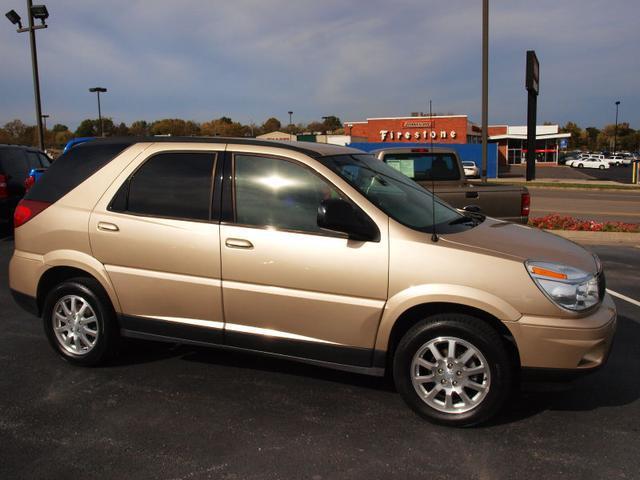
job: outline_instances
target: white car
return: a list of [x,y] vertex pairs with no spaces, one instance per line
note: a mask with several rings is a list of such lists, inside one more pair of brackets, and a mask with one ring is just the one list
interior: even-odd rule
[[468,177],[478,177],[480,174],[479,169],[476,164],[472,161],[463,161],[462,163],[465,176]]
[[630,165],[632,161],[631,157],[624,156],[620,155],[614,155],[610,157],[605,160],[611,165],[619,166],[623,165],[625,166]]
[[566,165],[577,168],[592,168],[601,170],[610,168],[610,164],[606,160],[602,159],[590,158],[580,158],[572,160],[566,162]]

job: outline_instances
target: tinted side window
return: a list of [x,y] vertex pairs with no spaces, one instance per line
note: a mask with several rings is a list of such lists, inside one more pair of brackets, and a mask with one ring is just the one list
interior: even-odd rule
[[212,177],[215,158],[215,153],[202,153],[165,153],[156,155],[147,160],[135,173],[129,180],[127,200],[123,201],[123,188],[117,193],[111,208],[146,215],[201,220],[208,220],[211,202]]
[[31,169],[37,168],[35,169],[42,168],[42,167],[39,156],[36,152],[27,151],[29,152],[26,152],[28,163],[28,168]]
[[320,202],[324,199],[341,197],[336,190],[306,167],[285,160],[249,155],[235,155],[235,204],[236,222],[243,225],[270,226],[282,229],[317,233],[322,231],[317,224],[317,212]]
[[7,149],[3,149],[0,155],[0,166],[2,170],[1,173],[8,177],[9,182],[22,184],[28,175],[28,165],[24,150],[15,148],[9,148]]

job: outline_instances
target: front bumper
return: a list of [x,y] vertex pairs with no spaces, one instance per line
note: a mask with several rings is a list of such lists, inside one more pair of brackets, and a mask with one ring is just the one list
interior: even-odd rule
[[549,369],[571,371],[588,371],[598,367],[605,363],[611,347],[616,327],[616,309],[610,295],[606,294],[599,308],[586,317],[572,319],[547,317],[523,316],[516,322],[504,322],[513,336],[519,352],[522,368]]

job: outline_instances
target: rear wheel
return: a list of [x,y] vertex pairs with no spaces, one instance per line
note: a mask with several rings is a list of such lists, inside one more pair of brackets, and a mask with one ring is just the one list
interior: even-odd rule
[[578,168],[584,168],[584,166],[581,162],[578,166]]
[[65,281],[53,288],[46,298],[43,310],[43,320],[45,332],[52,347],[65,359],[76,364],[89,366],[99,364],[108,358],[115,350],[118,337],[117,323],[113,309],[108,297],[98,282],[91,278],[79,277]]
[[396,387],[407,404],[421,416],[435,423],[458,426],[470,426],[486,421],[498,411],[510,392],[513,375],[513,368],[502,340],[498,333],[480,319],[460,314],[438,314],[423,320],[410,329],[400,341],[394,355],[393,370]]
[[600,165],[599,168],[600,170],[604,170],[605,168],[605,166],[604,165]]

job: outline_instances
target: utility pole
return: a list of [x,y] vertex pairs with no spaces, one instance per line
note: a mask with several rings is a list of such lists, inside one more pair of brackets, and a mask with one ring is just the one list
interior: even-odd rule
[[[37,5],[34,7],[31,0],[27,0],[27,5],[28,27],[22,27],[21,18],[14,10],[7,12],[6,16],[14,25],[18,25],[17,33],[29,32],[32,67],[37,124],[38,142],[40,150],[44,151],[44,137],[42,117],[38,67],[35,32],[38,29],[47,28],[45,21],[49,16],[48,11],[45,5]],[[41,20],[41,25],[34,25],[34,18]]]
[[616,101],[615,103],[616,107],[615,126],[614,135],[613,154],[615,155],[617,151],[617,140],[618,120],[618,109],[621,102],[620,101]]
[[487,182],[488,128],[488,56],[489,54],[488,49],[489,9],[489,4],[488,0],[483,0],[482,23],[482,120],[482,155],[481,176],[482,182]]
[[104,130],[102,118],[101,114],[100,93],[106,93],[107,89],[103,87],[93,87],[89,89],[90,92],[98,94],[97,95],[98,111],[100,131],[100,136],[104,138]]

